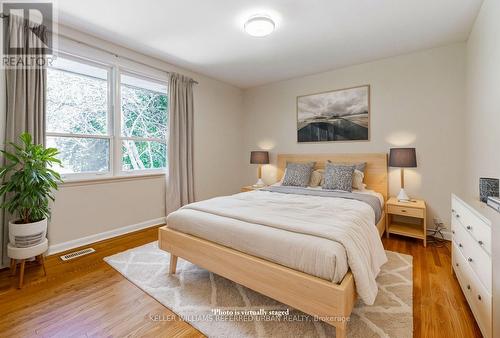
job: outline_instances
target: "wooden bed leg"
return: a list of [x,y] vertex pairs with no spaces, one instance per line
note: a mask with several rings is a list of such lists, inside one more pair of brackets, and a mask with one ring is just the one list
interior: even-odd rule
[[176,273],[176,269],[177,261],[178,257],[174,255],[171,254],[170,260],[169,273],[170,274],[174,274]]
[[335,337],[338,338],[346,338],[347,336],[347,326],[345,325],[341,326],[337,326],[336,329],[336,333]]

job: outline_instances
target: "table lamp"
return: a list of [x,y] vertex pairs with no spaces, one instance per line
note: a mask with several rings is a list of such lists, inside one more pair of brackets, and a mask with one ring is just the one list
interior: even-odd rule
[[410,198],[407,194],[404,189],[404,168],[412,168],[417,167],[416,154],[415,148],[391,148],[389,158],[389,167],[399,167],[401,170],[401,189],[397,197],[399,201],[404,202],[409,202]]
[[265,186],[264,182],[262,180],[262,164],[269,164],[269,155],[268,151],[252,151],[251,154],[250,159],[250,163],[253,164],[258,164],[258,180],[256,184],[254,184],[254,187],[261,187]]

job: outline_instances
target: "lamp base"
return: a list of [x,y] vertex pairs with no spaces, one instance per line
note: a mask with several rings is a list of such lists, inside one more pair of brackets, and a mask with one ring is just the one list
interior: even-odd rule
[[403,202],[411,202],[411,200],[409,196],[407,194],[403,188],[402,188],[399,193],[397,197],[398,201]]
[[258,188],[264,187],[265,185],[265,184],[261,178],[259,178],[257,182],[253,185],[253,187]]

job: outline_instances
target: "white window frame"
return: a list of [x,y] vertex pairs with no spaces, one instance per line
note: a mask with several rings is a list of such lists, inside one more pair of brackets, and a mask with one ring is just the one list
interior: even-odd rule
[[[101,177],[106,178],[112,177],[114,169],[113,162],[113,150],[114,146],[113,141],[113,121],[112,117],[113,107],[113,89],[112,87],[113,67],[110,65],[86,58],[67,53],[59,52],[57,56],[70,60],[88,65],[106,70],[108,75],[107,84],[107,113],[108,117],[107,126],[107,135],[94,135],[69,133],[51,132],[46,131],[45,136],[46,138],[51,136],[58,137],[90,138],[93,139],[107,139],[109,143],[109,152],[108,156],[109,170],[102,172],[65,173],[61,175],[64,181],[65,180],[92,179]],[[60,70],[64,72],[68,70]]]
[[[159,79],[131,69],[126,67],[116,67],[116,83],[115,107],[118,107],[115,115],[117,120],[114,125],[115,129],[115,141],[118,145],[115,150],[117,153],[115,157],[116,165],[116,176],[137,176],[151,174],[165,173],[167,168],[153,168],[138,170],[123,170],[122,155],[122,141],[126,140],[139,141],[149,141],[165,143],[167,152],[165,155],[167,159],[167,167],[168,165],[168,143],[167,139],[134,137],[123,137],[121,133],[122,120],[121,99],[121,74],[164,85],[168,89],[168,82]],[[169,114],[170,101],[168,101],[167,114],[167,121],[170,121]],[[166,125],[167,131],[168,136],[168,124]]]
[[[102,68],[108,71],[108,125],[108,131],[107,135],[86,135],[67,133],[45,132],[45,137],[70,137],[100,139],[105,139],[109,140],[109,171],[101,172],[67,173],[61,175],[64,181],[94,180],[136,176],[146,176],[154,174],[166,174],[168,167],[168,139],[163,140],[154,138],[122,137],[121,132],[122,115],[121,108],[121,86],[120,75],[123,74],[140,78],[149,81],[155,82],[166,86],[168,92],[168,80],[164,80],[159,77],[152,76],[143,72],[134,70],[132,67],[124,67],[116,63],[110,63],[100,62],[96,60],[66,52],[58,51],[57,55],[63,58],[82,63],[92,66]],[[141,170],[122,170],[122,140],[149,141],[154,141],[166,143],[167,154],[165,154],[167,161],[167,167]],[[170,101],[166,112],[169,114]],[[168,134],[168,124],[167,127],[167,136]]]

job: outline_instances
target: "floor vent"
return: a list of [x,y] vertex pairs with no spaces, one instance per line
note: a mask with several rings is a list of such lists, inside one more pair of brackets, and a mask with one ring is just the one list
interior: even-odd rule
[[70,260],[95,252],[95,249],[91,248],[87,248],[85,249],[84,249],[66,254],[59,257],[64,261],[66,261]]

